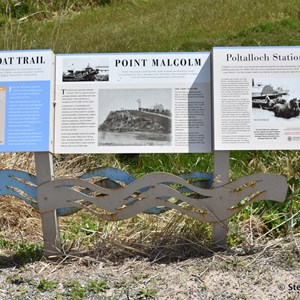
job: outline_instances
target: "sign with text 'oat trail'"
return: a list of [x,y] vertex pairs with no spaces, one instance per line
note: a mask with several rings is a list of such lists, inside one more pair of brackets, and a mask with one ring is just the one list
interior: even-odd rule
[[21,50],[19,51],[0,51],[0,152],[43,152],[41,151],[53,152],[53,113],[55,57],[51,50]]

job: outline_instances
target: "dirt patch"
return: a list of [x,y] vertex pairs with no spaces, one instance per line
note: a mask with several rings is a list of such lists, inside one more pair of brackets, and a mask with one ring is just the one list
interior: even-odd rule
[[[139,257],[126,259],[121,261],[104,261],[99,257],[92,256],[94,252],[75,253],[55,262],[44,259],[21,267],[14,267],[2,268],[0,275],[0,299],[11,299],[22,296],[22,299],[143,299],[300,299],[300,272],[299,257],[300,235],[294,235],[286,238],[274,240],[262,245],[246,249],[238,248],[229,250],[225,252],[210,252],[200,257],[169,263],[151,261]],[[101,291],[90,287],[99,282],[103,285]],[[40,288],[50,282],[55,282],[55,288]],[[76,298],[76,292],[81,294],[80,298]]]

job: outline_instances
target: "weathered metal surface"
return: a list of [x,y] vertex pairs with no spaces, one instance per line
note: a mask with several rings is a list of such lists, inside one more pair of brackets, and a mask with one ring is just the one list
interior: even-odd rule
[[[51,153],[36,153],[37,177],[23,171],[9,170],[0,170],[0,195],[10,195],[15,196],[25,201],[41,211],[45,249],[46,256],[61,254],[61,250],[57,215],[69,215],[80,209],[85,209],[106,220],[120,220],[132,217],[140,213],[160,213],[171,209],[175,209],[188,216],[204,222],[209,222],[213,224],[213,243],[220,245],[226,245],[227,219],[248,205],[256,201],[264,199],[277,201],[281,202],[285,200],[288,186],[285,177],[271,174],[256,174],[240,178],[235,181],[228,183],[229,177],[229,152],[216,154],[214,175],[205,173],[196,172],[181,174],[177,176],[169,173],[150,173],[137,179],[122,170],[111,168],[101,168],[87,173],[78,179],[61,179],[55,180],[53,174],[53,163]],[[94,207],[102,209],[101,213],[95,210]],[[221,167],[215,167],[219,161]],[[215,176],[216,181],[212,182]]]
[[36,209],[38,209],[37,198],[37,180],[35,176],[24,171],[16,170],[10,170],[0,170],[0,196],[5,195],[9,195],[17,197],[23,200],[30,205]]
[[[18,197],[36,209],[39,209],[37,201],[37,177],[24,171],[12,170],[0,170],[0,195],[10,195]],[[95,182],[96,185],[109,189],[117,189],[127,185],[135,181],[137,179],[124,171],[114,168],[99,168],[83,175],[79,178],[86,180],[99,177],[103,178]],[[184,173],[177,176],[186,180],[197,179],[199,180],[193,182],[193,185],[204,188],[211,188],[213,181],[213,174],[197,172],[193,172],[191,173]],[[72,207],[61,207],[56,210],[58,216],[64,216],[69,215],[83,208],[74,206]],[[165,212],[171,208],[165,207],[151,207],[144,213],[155,214]],[[184,187],[178,189],[181,193],[192,192],[188,188]],[[81,191],[84,194],[88,195],[94,191],[88,188],[87,188]],[[144,186],[141,190],[142,192],[147,190],[149,187]],[[137,201],[135,197],[127,197],[133,201]],[[27,194],[30,197],[26,197]]]
[[[80,177],[80,178],[85,180],[99,177],[103,178],[95,182],[96,185],[106,188],[111,189],[117,189],[127,185],[135,181],[137,179],[132,176],[124,171],[114,168],[100,168],[87,173]],[[213,175],[209,173],[193,172],[189,173],[183,173],[177,176],[189,180],[194,179],[198,180],[193,182],[193,185],[204,188],[211,188],[213,181]],[[69,215],[83,208],[81,207],[69,207],[59,208],[57,211],[58,215]],[[158,214],[164,212],[172,208],[164,207],[152,207],[143,212],[150,214]],[[87,195],[94,192],[88,188],[86,188],[80,192]],[[179,188],[179,192],[192,192],[185,187],[183,188]],[[135,197],[128,196],[128,201],[130,198],[133,202],[137,201]],[[146,186],[141,189],[141,192],[146,191],[149,187]],[[88,205],[88,201],[84,204]]]
[[[56,210],[58,215],[67,215],[93,204],[107,211],[101,217],[112,220],[128,218],[141,212],[152,213],[160,213],[170,209],[176,209],[187,215],[205,222],[222,222],[247,205],[261,199],[267,199],[277,201],[284,201],[287,190],[287,184],[284,177],[270,174],[257,174],[241,178],[233,182],[207,190],[212,184],[212,175],[198,172],[182,174],[178,176],[167,173],[151,173],[136,179],[124,171],[112,168],[103,168],[84,174],[81,179],[53,180],[41,184],[40,189],[41,198],[39,205],[41,212]],[[10,195],[18,197],[38,209],[37,202],[33,201],[37,199],[37,180],[35,176],[23,171],[11,170],[0,170],[0,195]],[[85,181],[93,177],[105,177],[94,184]],[[234,207],[248,196],[249,201],[242,205]],[[187,180],[197,178],[201,179],[190,184]],[[193,193],[194,198],[188,197],[186,193]],[[175,189],[169,186],[173,184],[180,186]],[[96,197],[90,196],[94,192],[98,193]],[[79,187],[79,190],[74,190],[73,187]]]
[[[230,166],[230,151],[214,151],[214,179],[215,177],[214,186],[215,188],[219,187],[229,182]],[[228,227],[227,220],[225,220],[220,222],[216,222],[212,224],[212,238],[213,244],[219,247],[223,248],[227,248],[227,239]]]
[[[256,174],[244,177],[232,182],[213,189],[204,189],[191,184],[179,177],[168,173],[154,173],[156,172],[142,176],[126,186],[113,189],[105,188],[85,181],[81,179],[66,179],[54,180],[43,184],[39,187],[43,198],[39,204],[41,213],[63,207],[75,207],[87,209],[104,219],[111,220],[120,220],[128,218],[155,207],[166,207],[172,209],[176,209],[182,213],[199,220],[203,222],[222,222],[243,208],[243,205],[234,207],[244,199],[249,198],[249,204],[262,199],[272,200],[281,202],[285,200],[287,189],[287,183],[285,177],[271,174]],[[172,188],[171,184],[179,185],[183,188],[197,195],[192,198],[176,189]],[[106,211],[101,214],[89,208],[87,204],[92,204]],[[91,196],[81,192],[87,189],[97,194],[97,196]]]
[[[45,255],[49,257],[53,255],[61,255],[62,253],[61,243],[60,236],[60,232],[58,222],[57,214],[55,210],[48,210],[44,212],[40,210],[41,216],[42,226],[44,245],[44,251]],[[37,182],[38,187],[37,190],[37,199],[39,204],[42,202],[43,196],[39,187],[39,186],[48,182],[51,182],[54,178],[53,161],[53,157],[51,153],[43,152],[36,152],[35,155]]]
[[108,178],[114,181],[118,181],[122,182],[126,184],[130,184],[131,182],[135,181],[135,178],[124,171],[116,168],[106,167],[108,168],[99,168],[84,174],[84,175],[81,176],[81,179],[88,179],[94,177],[99,177]]

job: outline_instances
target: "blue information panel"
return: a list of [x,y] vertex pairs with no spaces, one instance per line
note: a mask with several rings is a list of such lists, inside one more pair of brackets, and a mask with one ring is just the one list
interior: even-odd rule
[[53,152],[53,145],[52,140],[54,83],[53,77],[54,75],[55,57],[51,50],[40,50],[38,51],[0,51],[0,152],[23,152],[32,151],[34,152],[47,151]]

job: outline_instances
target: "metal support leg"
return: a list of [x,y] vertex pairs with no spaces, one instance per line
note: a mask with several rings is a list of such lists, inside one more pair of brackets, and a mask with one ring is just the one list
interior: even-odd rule
[[[55,210],[44,213],[41,213],[44,245],[45,256],[49,257],[54,256],[61,255],[62,251],[61,250],[60,237],[57,217],[56,210]],[[39,185],[50,181],[54,179],[53,166],[53,157],[51,153],[46,152],[42,152],[38,153],[36,151],[35,156],[36,168],[38,196],[38,203],[43,197],[39,191]]]
[[[214,151],[214,177],[215,181],[214,188],[225,184],[229,182],[230,160],[230,151]],[[212,234],[212,238],[213,244],[220,248],[227,249],[227,234],[228,232],[227,221],[222,221],[223,226],[218,223],[213,223]]]

